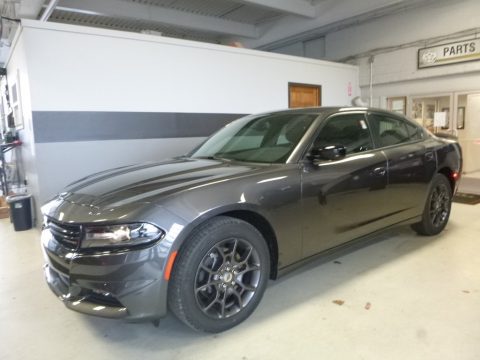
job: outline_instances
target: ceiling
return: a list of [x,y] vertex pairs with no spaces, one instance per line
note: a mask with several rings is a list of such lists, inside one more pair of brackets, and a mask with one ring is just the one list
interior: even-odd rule
[[0,46],[8,47],[13,28],[19,25],[10,19],[28,18],[46,21],[160,35],[170,37],[268,50],[287,45],[295,41],[307,40],[324,36],[328,32],[386,15],[436,1],[433,0],[193,0],[0,0],[0,10],[2,17],[2,29]]

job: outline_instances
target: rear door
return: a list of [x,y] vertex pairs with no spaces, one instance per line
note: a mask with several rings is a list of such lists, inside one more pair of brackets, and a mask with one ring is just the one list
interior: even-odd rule
[[314,146],[319,147],[333,145],[344,145],[348,150],[345,158],[333,161],[325,160],[313,162],[305,159],[302,166],[302,204],[303,256],[308,256],[377,230],[383,226],[384,206],[386,199],[387,171],[387,159],[381,150],[375,150],[364,112],[353,112],[334,115],[325,120],[314,141]]
[[435,150],[426,145],[424,131],[418,126],[402,118],[389,113],[377,112],[369,112],[368,121],[376,146],[384,152],[388,162],[388,195],[390,200],[386,205],[386,212],[389,216],[386,220],[386,225],[394,224],[419,215],[423,210],[428,185],[436,169]]

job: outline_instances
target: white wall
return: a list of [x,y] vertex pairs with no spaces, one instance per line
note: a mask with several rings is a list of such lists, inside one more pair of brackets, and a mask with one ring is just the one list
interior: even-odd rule
[[358,88],[356,67],[321,61],[216,45],[211,45],[154,36],[31,21],[23,21],[24,35],[30,56],[35,59],[29,70],[30,74],[33,110],[157,111],[178,112],[250,113],[282,108],[288,105],[288,82],[322,84],[323,100],[324,105],[348,105],[353,97],[347,95],[347,83],[351,82],[355,93]]
[[433,37],[450,34],[468,29],[476,28],[480,26],[478,15],[480,11],[480,2],[476,0],[438,0],[429,2],[428,5],[412,9],[389,16],[381,17],[366,23],[328,34],[326,38],[326,59],[337,60],[342,58],[378,48],[399,45],[415,41],[423,40],[427,41]]
[[374,95],[378,103],[378,96],[416,95],[467,90],[475,88],[480,89],[480,78],[480,61],[423,69],[417,69],[417,53],[420,48],[475,37],[475,31],[480,31],[478,16],[480,12],[480,2],[476,0],[466,0],[462,1],[445,1],[431,2],[429,6],[380,18],[373,21],[326,35],[326,58],[336,60],[351,57],[357,57],[352,62],[360,66],[360,83],[363,98],[369,97],[370,67],[369,59],[373,54],[373,73]]
[[[431,2],[429,6],[379,19],[327,35],[325,41],[327,59],[339,59],[352,58],[351,63],[359,65],[360,71],[360,83],[362,98],[367,99],[372,95],[373,105],[382,107],[386,106],[386,97],[407,96],[407,115],[410,115],[413,97],[447,95],[453,102],[457,94],[472,92],[480,93],[480,61],[475,61],[418,70],[417,64],[418,50],[421,48],[475,38],[480,31],[480,0],[465,0],[463,1],[443,1]],[[458,136],[463,149],[464,161],[464,171],[468,172],[480,170],[480,145],[476,142],[480,135],[480,117],[478,117],[478,105],[475,107],[470,104],[479,104],[471,98],[466,112],[467,116],[465,129],[460,130],[452,129]],[[370,95],[370,60],[373,55],[373,91]],[[451,114],[455,117],[457,112],[451,108]]]
[[[360,83],[363,98],[369,97],[370,69],[369,57],[374,54],[373,71],[374,94],[376,104],[382,104],[380,97],[415,94],[429,94],[436,92],[468,90],[480,88],[479,84],[480,61],[426,69],[417,69],[417,53],[419,48],[466,39],[470,39],[480,33],[480,24],[478,16],[480,12],[480,0],[441,0],[430,2],[426,5],[378,18],[325,35],[316,41],[323,42],[324,50],[322,58],[335,61],[344,61],[350,57],[354,58],[350,62],[360,67]],[[307,57],[304,42],[297,42],[272,51]]]
[[[348,105],[359,93],[358,68],[354,66],[262,52],[147,35],[26,20],[22,23],[22,31],[8,66],[10,71],[25,67],[28,75],[30,118],[39,112],[117,112],[245,114],[286,108],[288,104],[288,82],[322,85],[322,105]],[[202,138],[132,139],[128,140],[51,142],[35,141],[31,123],[25,131],[25,149],[31,149],[32,160],[27,164],[31,189],[38,203],[43,203],[70,182],[96,171],[137,162],[158,160],[184,153],[199,142]]]
[[[378,18],[325,35],[325,58],[338,61],[346,61],[359,66],[361,97],[368,102],[372,96],[372,106],[387,107],[387,97],[407,96],[407,116],[411,111],[413,98],[435,96],[446,96],[454,106],[457,94],[472,93],[480,93],[480,61],[475,61],[418,70],[418,50],[422,48],[480,37],[480,0],[440,0],[429,2],[424,5],[388,16]],[[480,169],[480,146],[477,140],[480,136],[480,117],[478,117],[478,104],[478,99],[471,95],[466,111],[468,124],[462,130],[450,129],[458,134],[464,153],[464,171],[470,172]],[[301,41],[275,51],[287,51],[291,54],[306,56]],[[371,59],[373,80],[372,93],[370,91]],[[451,109],[452,121],[456,116],[455,110]],[[466,106],[464,103],[457,106]],[[450,104],[442,106],[450,107]]]

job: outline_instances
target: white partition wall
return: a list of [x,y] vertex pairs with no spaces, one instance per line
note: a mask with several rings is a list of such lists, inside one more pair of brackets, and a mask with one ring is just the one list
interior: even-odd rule
[[21,95],[24,128],[21,132],[27,181],[38,203],[42,203],[72,181],[93,172],[140,161],[154,161],[182,154],[224,124],[244,114],[286,108],[288,104],[288,82],[321,85],[323,105],[349,105],[352,98],[359,95],[358,68],[354,66],[296,57],[140,34],[24,20],[7,66],[9,85],[18,77],[22,80]]

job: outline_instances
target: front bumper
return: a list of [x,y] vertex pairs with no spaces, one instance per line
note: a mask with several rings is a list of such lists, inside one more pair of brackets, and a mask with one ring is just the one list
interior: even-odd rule
[[154,320],[165,316],[167,311],[167,282],[163,276],[164,270],[169,249],[160,242],[146,248],[108,252],[84,253],[69,249],[55,240],[49,230],[45,229],[42,233],[42,246],[46,263],[44,270],[47,283],[56,296],[69,308],[82,313],[110,318],[121,318],[129,321]]

